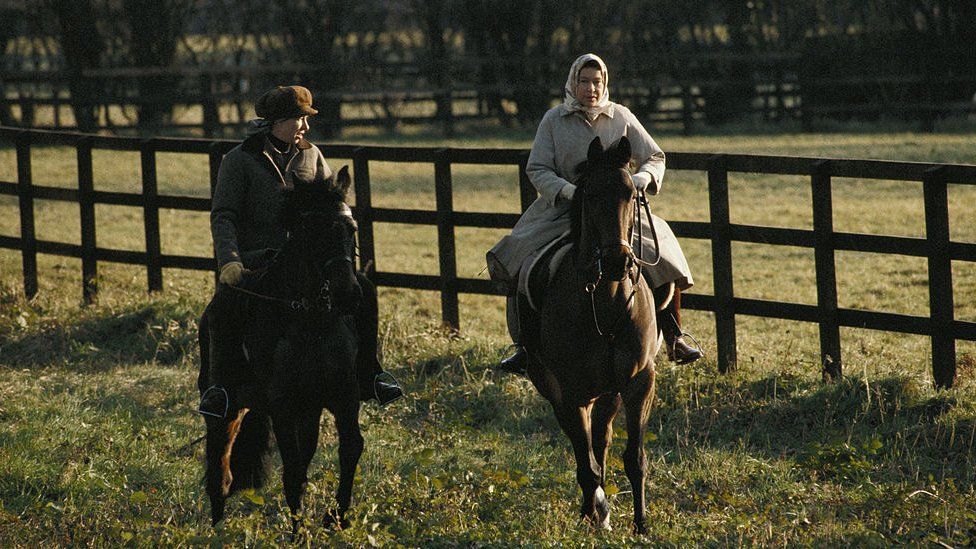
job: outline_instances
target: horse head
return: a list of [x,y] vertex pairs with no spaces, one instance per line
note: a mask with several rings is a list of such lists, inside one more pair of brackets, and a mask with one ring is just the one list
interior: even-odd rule
[[579,175],[574,201],[573,234],[585,266],[596,267],[599,279],[606,276],[613,280],[621,280],[633,271],[635,264],[635,257],[632,245],[635,220],[635,204],[637,193],[628,168],[631,155],[631,145],[625,136],[605,151],[598,136],[589,145],[586,161],[577,168]]
[[302,277],[303,293],[310,303],[329,310],[336,306],[340,313],[350,313],[356,310],[363,300],[363,293],[355,273],[354,260],[356,250],[355,235],[357,228],[352,212],[346,201],[351,183],[348,167],[344,166],[338,173],[327,179],[308,182],[296,181],[293,188],[284,192],[284,199],[279,216],[280,223],[288,233],[288,242],[299,263],[304,266],[303,272],[295,275]]

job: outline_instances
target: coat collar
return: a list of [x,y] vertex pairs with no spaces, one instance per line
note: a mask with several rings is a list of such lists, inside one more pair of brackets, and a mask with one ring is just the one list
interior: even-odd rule
[[[245,139],[242,144],[242,149],[247,152],[253,155],[261,155],[263,151],[266,140],[265,136],[267,132],[262,132],[250,136]],[[311,148],[312,144],[304,138],[302,138],[297,145],[298,151],[303,151]]]
[[[562,116],[569,116],[573,114],[579,114],[584,118],[586,117],[579,111],[570,109],[564,104],[560,104],[558,107]],[[605,111],[601,112],[597,117],[602,116],[606,116],[611,119],[614,118],[616,103],[610,102]]]

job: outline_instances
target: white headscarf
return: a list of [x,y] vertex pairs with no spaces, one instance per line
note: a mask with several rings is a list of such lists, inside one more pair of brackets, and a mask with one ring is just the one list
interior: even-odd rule
[[[611,106],[609,99],[609,80],[607,68],[602,59],[595,54],[587,53],[577,58],[571,66],[564,91],[564,106],[570,111],[581,112],[591,121],[595,120],[597,116],[610,110]],[[583,66],[590,61],[596,61],[600,67],[604,82],[603,92],[596,105],[592,107],[586,107],[575,97],[575,90],[578,83],[579,74]]]

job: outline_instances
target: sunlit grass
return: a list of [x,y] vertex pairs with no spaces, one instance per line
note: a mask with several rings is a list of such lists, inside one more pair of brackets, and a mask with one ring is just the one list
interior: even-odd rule
[[[439,292],[380,288],[381,336],[386,367],[405,384],[409,396],[382,411],[369,404],[362,413],[367,446],[357,478],[351,527],[339,533],[321,527],[339,475],[333,422],[326,416],[319,451],[311,466],[304,543],[314,546],[566,545],[571,546],[690,545],[965,545],[973,543],[976,344],[960,341],[957,386],[946,392],[932,389],[929,338],[850,328],[841,329],[845,377],[837,383],[821,384],[817,325],[737,315],[738,370],[724,376],[716,373],[714,319],[710,312],[686,311],[685,324],[705,345],[706,359],[689,368],[658,360],[657,397],[648,435],[648,536],[642,540],[630,536],[631,501],[620,458],[626,433],[618,419],[608,475],[614,532],[597,534],[577,523],[578,493],[571,450],[545,403],[528,382],[492,371],[509,342],[501,297],[461,295],[461,334],[441,329]],[[99,262],[99,301],[81,307],[81,260],[40,254],[38,298],[23,301],[20,253],[0,249],[0,481],[0,545],[280,545],[288,542],[289,521],[279,479],[264,491],[232,498],[224,526],[211,530],[202,482],[202,446],[184,447],[202,433],[202,421],[190,412],[196,401],[196,320],[214,286],[211,273],[165,269],[163,293],[146,295],[146,268]],[[976,158],[972,136],[895,134],[660,137],[664,149],[956,161]],[[837,252],[839,306],[925,316],[929,313],[925,259],[876,254]],[[921,185],[842,180],[835,183],[835,230],[922,236]],[[812,249],[735,242],[733,272],[736,296],[816,304]],[[732,222],[811,229],[809,181],[801,177],[732,175]],[[433,226],[377,224],[377,267],[384,271],[438,274],[437,232]],[[454,166],[456,210],[518,212],[517,175],[512,167]],[[433,209],[433,170],[430,166],[372,163],[373,201],[376,206]],[[666,219],[708,220],[707,186],[702,172],[673,172],[651,206]],[[208,256],[211,248],[206,213],[160,211],[164,252]],[[160,192],[207,197],[209,182],[203,155],[160,155]],[[140,208],[97,206],[99,246],[144,250]],[[139,155],[96,153],[96,189],[139,192]],[[39,237],[79,243],[78,206],[38,200],[34,206]],[[505,231],[461,228],[456,230],[459,277],[482,277],[484,253]],[[35,181],[71,187],[76,176],[72,149],[39,148],[35,153]],[[956,186],[950,189],[950,226],[955,240],[976,242],[973,189]],[[954,261],[955,318],[976,321],[976,266]],[[683,239],[700,294],[713,292],[710,242]],[[20,233],[16,197],[0,197],[0,235]],[[465,146],[527,146],[532,135],[507,133],[464,141]],[[16,180],[13,150],[0,147],[0,180]],[[444,140],[406,136],[405,144],[444,145]]]

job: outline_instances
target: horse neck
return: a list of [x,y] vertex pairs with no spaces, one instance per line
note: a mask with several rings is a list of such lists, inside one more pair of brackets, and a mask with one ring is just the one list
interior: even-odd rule
[[265,274],[260,281],[260,285],[271,295],[278,295],[282,297],[298,297],[294,294],[304,292],[301,282],[305,276],[305,271],[303,260],[296,244],[293,240],[289,239],[281,249],[276,257],[268,266]]

